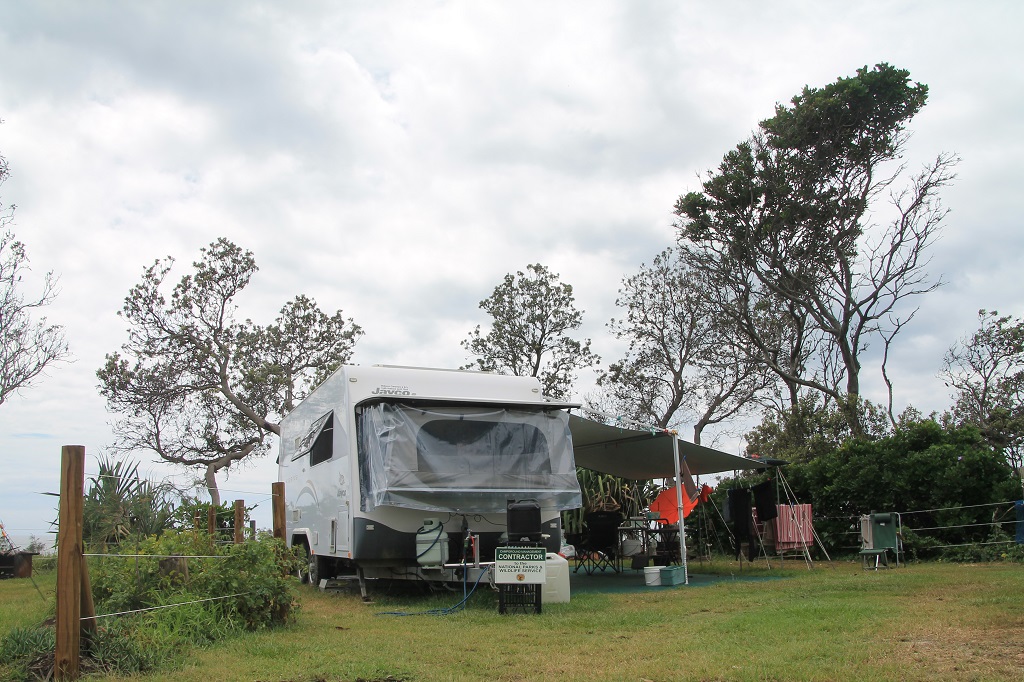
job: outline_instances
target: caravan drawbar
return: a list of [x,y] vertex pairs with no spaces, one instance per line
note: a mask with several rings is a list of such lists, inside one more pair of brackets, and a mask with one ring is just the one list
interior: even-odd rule
[[[278,478],[285,483],[287,540],[306,555],[304,578],[313,583],[341,576],[358,576],[365,590],[365,579],[381,578],[452,582],[477,579],[499,545],[540,539],[550,553],[558,551],[561,539],[560,511],[582,506],[567,412],[576,404],[554,402],[544,397],[538,379],[466,371],[387,366],[343,366],[315,390],[282,420]],[[540,509],[540,538],[508,538],[509,504]]]

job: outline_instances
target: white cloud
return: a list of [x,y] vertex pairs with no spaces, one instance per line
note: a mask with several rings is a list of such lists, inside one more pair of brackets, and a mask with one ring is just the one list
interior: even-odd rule
[[[921,310],[894,353],[897,403],[911,401],[926,411],[946,406],[945,390],[934,376],[947,346],[974,328],[979,307],[1017,314],[1024,308],[1017,270],[1023,247],[1016,203],[1023,178],[1017,120],[1022,78],[1016,29],[1024,12],[1017,3],[871,2],[825,5],[794,0],[780,3],[575,2],[563,3],[396,2],[370,3],[36,2],[6,8],[0,36],[4,83],[0,91],[0,148],[14,172],[1,197],[19,205],[16,228],[40,273],[52,268],[62,276],[63,293],[47,314],[67,328],[77,363],[55,368],[39,387],[0,407],[0,463],[7,468],[29,462],[39,486],[0,480],[0,518],[13,527],[37,524],[53,505],[19,491],[54,487],[60,444],[79,442],[96,454],[111,440],[103,401],[96,391],[95,369],[125,338],[117,310],[144,267],[158,257],[175,256],[180,277],[206,244],[223,235],[252,250],[261,269],[240,301],[240,315],[266,323],[296,293],[311,294],[324,309],[342,309],[367,330],[356,351],[356,362],[457,366],[466,360],[459,342],[482,318],[477,305],[507,273],[540,261],[573,285],[588,335],[607,362],[622,350],[605,333],[619,282],[673,241],[671,205],[730,149],[806,84],[819,86],[879,60],[897,64],[931,87],[930,103],[916,120],[907,159],[913,167],[944,150],[961,154],[960,179],[942,196],[952,211],[931,265],[949,284],[921,301]],[[269,486],[272,461],[231,478]],[[880,397],[881,379],[873,375],[866,389]],[[25,511],[34,521],[11,523]]]

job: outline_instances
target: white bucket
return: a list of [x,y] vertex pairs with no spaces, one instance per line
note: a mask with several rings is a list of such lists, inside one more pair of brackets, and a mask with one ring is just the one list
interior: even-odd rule
[[661,586],[661,578],[660,567],[656,566],[644,568],[644,577],[646,586]]
[[631,557],[640,554],[643,548],[642,542],[640,540],[632,538],[626,538],[621,542],[622,555],[626,557]]

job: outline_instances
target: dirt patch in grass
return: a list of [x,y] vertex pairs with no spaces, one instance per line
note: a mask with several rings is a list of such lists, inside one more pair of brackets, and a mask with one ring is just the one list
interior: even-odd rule
[[[906,661],[905,667],[928,672],[932,679],[973,679],[1024,680],[1024,615],[1017,607],[1017,586],[1008,581],[1008,575],[998,570],[961,566],[964,579],[958,580],[954,590],[948,582],[920,585],[913,593],[900,599],[906,629],[897,639],[896,653]],[[939,567],[927,566],[918,569],[918,573],[938,572]],[[983,577],[968,575],[972,573],[984,571]]]
[[1024,630],[1017,623],[1007,627],[961,627],[941,628],[917,636],[904,638],[899,643],[899,648],[905,655],[907,662],[916,668],[930,671],[934,676],[964,679],[1024,679]]

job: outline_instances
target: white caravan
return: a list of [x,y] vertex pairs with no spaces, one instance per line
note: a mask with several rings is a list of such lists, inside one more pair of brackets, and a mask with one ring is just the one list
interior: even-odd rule
[[540,510],[540,539],[550,552],[558,551],[561,536],[560,511],[581,506],[567,409],[577,406],[545,399],[538,379],[474,372],[386,366],[344,366],[322,384],[282,420],[278,478],[285,483],[288,543],[308,552],[307,579],[313,583],[339,576],[358,576],[365,597],[365,578],[411,579],[438,582],[476,581],[498,545],[507,541],[507,504],[512,501]]

